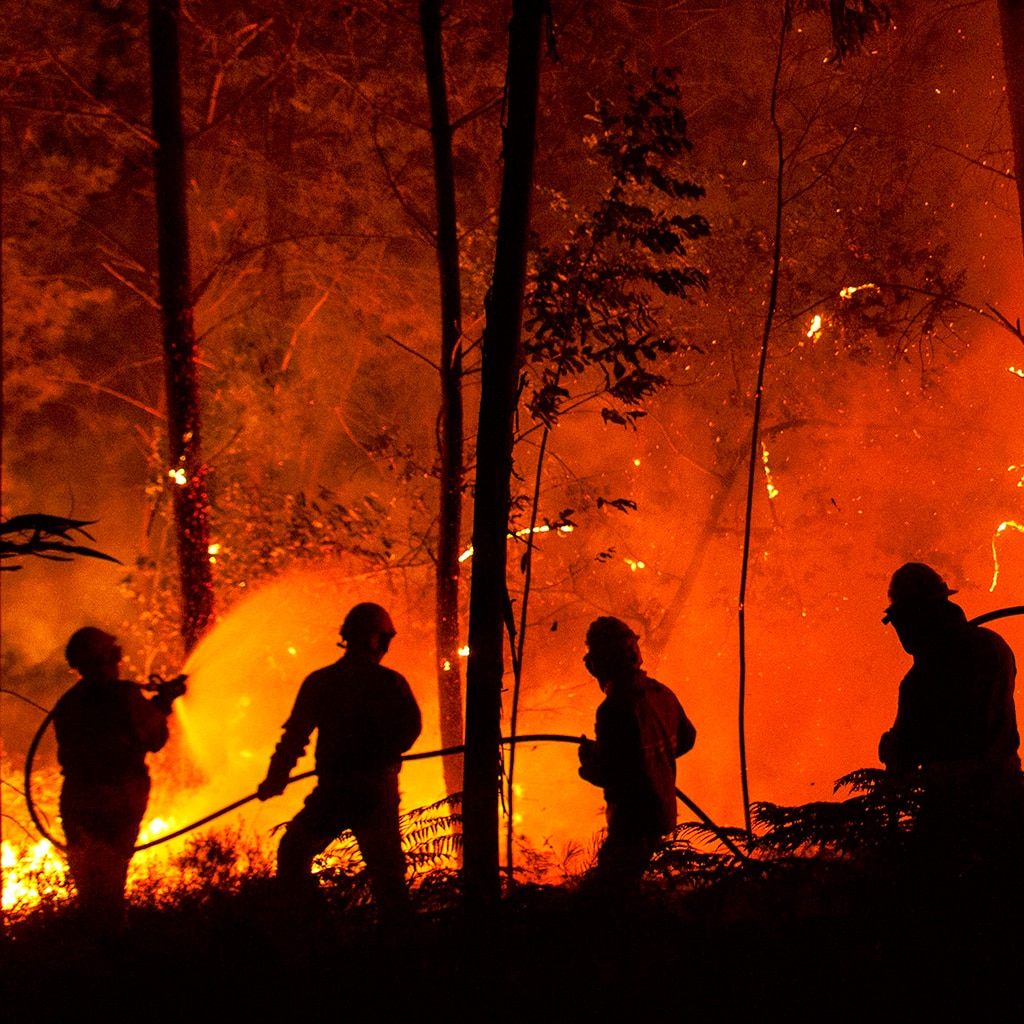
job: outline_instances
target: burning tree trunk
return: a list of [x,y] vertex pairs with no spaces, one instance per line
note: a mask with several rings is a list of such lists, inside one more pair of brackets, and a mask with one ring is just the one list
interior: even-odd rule
[[213,615],[213,590],[209,558],[208,505],[200,440],[200,425],[186,201],[185,150],[182,127],[179,57],[178,0],[149,0],[149,36],[153,127],[155,142],[155,181],[158,231],[159,287],[164,340],[168,427],[169,466],[176,530],[182,609],[182,633],[186,654],[194,647]]
[[999,0],[999,7],[1004,61],[1011,121],[1015,171],[1022,236],[1022,244],[1024,244],[1024,0]]
[[499,752],[502,678],[504,670],[503,627],[509,607],[506,580],[506,563],[514,416],[521,354],[520,338],[538,101],[541,28],[547,0],[514,0],[507,67],[508,117],[503,139],[504,167],[492,288],[486,305],[473,530],[474,554],[470,604],[464,804],[464,887],[469,906],[480,907],[497,900],[499,894],[498,837]]
[[[441,746],[446,748],[460,745],[463,740],[462,690],[458,656],[459,640],[459,586],[464,460],[461,333],[461,289],[451,129],[442,45],[441,0],[422,0],[420,10],[427,85],[430,104],[437,220],[436,246],[440,281],[441,331],[440,373],[441,401],[438,435],[440,462],[440,493],[436,566],[436,647]],[[462,791],[462,758],[457,755],[443,758],[445,788],[450,793]]]

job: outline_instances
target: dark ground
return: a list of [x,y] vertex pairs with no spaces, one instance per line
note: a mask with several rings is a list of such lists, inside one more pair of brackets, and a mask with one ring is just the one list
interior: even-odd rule
[[312,911],[280,906],[271,883],[261,879],[232,894],[195,894],[170,906],[133,909],[125,934],[101,942],[86,934],[67,909],[42,913],[9,928],[3,938],[3,1014],[9,1022],[128,1017],[148,1020],[340,1017],[351,1019],[436,1018],[455,1020],[607,1020],[642,1017],[663,1011],[681,1019],[723,1021],[785,1018],[796,1021],[1018,1021],[1024,1019],[1024,968],[1020,887],[982,871],[967,879],[930,877],[927,871],[877,873],[843,864],[804,860],[730,875],[697,890],[676,880],[652,882],[637,901],[615,904],[563,888],[520,887],[481,922],[470,923],[457,911],[450,891],[420,898],[420,911],[408,929],[379,929],[368,906],[340,909],[328,899]]

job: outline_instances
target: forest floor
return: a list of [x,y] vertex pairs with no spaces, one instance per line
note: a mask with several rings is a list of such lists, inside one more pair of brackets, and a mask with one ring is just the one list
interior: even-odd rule
[[489,1021],[520,1020],[610,1020],[668,1011],[683,1019],[726,1021],[784,1017],[796,1021],[1018,1021],[1024,1018],[1022,895],[1018,871],[976,872],[966,879],[928,870],[879,871],[844,862],[803,859],[738,870],[697,886],[685,878],[651,880],[637,898],[610,903],[571,886],[520,886],[481,920],[467,920],[457,908],[450,875],[434,890],[417,890],[418,912],[408,927],[387,930],[375,924],[371,906],[338,907],[329,895],[313,909],[282,905],[271,880],[255,878],[231,893],[197,893],[159,906],[132,906],[126,931],[103,941],[88,933],[68,907],[36,913],[6,928],[2,940],[2,1009],[6,1021],[66,1020],[101,1013],[107,1018],[182,1019],[302,1018],[313,1015]]

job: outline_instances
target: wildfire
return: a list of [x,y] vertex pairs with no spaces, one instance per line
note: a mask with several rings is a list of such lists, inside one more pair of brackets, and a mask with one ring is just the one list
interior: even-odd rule
[[997,584],[1000,570],[997,549],[997,541],[999,537],[1009,529],[1014,529],[1020,532],[1024,533],[1024,525],[1011,520],[1002,522],[997,528],[993,536],[992,543],[992,550],[994,566],[993,578],[990,587],[990,592],[994,591]]
[[19,848],[5,839],[2,844],[2,862],[3,882],[2,905],[4,913],[33,908],[48,896],[66,900],[69,894],[65,864],[54,846],[48,840],[42,839],[32,844],[27,844]]

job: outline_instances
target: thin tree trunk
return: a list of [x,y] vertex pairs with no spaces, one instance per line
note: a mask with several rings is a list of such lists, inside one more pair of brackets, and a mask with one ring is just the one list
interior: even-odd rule
[[[437,219],[436,247],[439,272],[441,316],[441,349],[440,368],[441,402],[438,437],[440,464],[440,490],[436,577],[436,648],[441,747],[448,748],[463,744],[462,686],[458,652],[460,627],[459,592],[464,452],[461,328],[461,287],[451,129],[442,45],[441,0],[421,0],[420,11],[427,84],[430,105]],[[444,782],[448,793],[462,791],[462,755],[446,756],[443,761]]]
[[999,0],[999,9],[1008,100],[1010,111],[1014,157],[1014,168],[1017,187],[1022,242],[1024,246],[1024,0]]
[[777,303],[781,265],[783,214],[785,203],[783,188],[786,160],[783,134],[778,118],[779,83],[790,17],[788,0],[784,7],[778,47],[778,53],[771,95],[770,116],[777,147],[775,217],[769,299],[765,315],[756,387],[749,456],[742,559],[738,603],[739,661],[738,731],[742,797],[744,806],[745,826],[748,838],[752,832],[745,731],[746,685],[746,602],[755,481],[758,463],[758,448],[760,441],[760,424],[767,359]]
[[506,564],[514,413],[521,356],[520,339],[538,102],[541,31],[547,0],[514,0],[507,70],[508,118],[504,136],[504,167],[493,280],[487,307],[484,336],[473,533],[474,556],[470,600],[469,642],[470,648],[467,678],[465,779],[463,812],[464,846],[463,882],[467,905],[475,911],[496,902],[500,893],[498,815],[501,697],[504,668],[503,625],[508,607]]
[[186,196],[185,149],[182,129],[179,54],[179,0],[149,0],[149,39],[151,70],[152,119],[155,142],[155,180],[158,234],[159,286],[163,328],[168,416],[169,474],[173,498],[182,603],[182,635],[186,654],[192,650],[213,616],[213,589],[209,557],[208,504],[201,448],[195,336],[193,326]]

